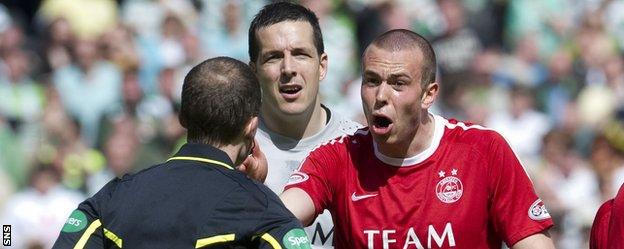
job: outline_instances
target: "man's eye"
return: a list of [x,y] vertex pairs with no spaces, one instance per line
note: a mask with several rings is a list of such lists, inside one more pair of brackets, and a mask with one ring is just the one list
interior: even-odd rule
[[372,85],[376,85],[380,82],[378,81],[380,80],[372,78],[368,78],[364,80],[365,85],[366,84]]

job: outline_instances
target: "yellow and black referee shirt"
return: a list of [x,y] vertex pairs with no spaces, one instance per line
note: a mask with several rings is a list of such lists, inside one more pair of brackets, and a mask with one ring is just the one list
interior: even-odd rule
[[300,223],[283,205],[277,196],[265,186],[248,178],[245,174],[234,169],[231,161],[226,153],[211,146],[189,143],[184,145],[176,155],[164,163],[110,182],[96,194],[79,205],[66,222],[53,248],[254,248],[310,248],[310,244]]

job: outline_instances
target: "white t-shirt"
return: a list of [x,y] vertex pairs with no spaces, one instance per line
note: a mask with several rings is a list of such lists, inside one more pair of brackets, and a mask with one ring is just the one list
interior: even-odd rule
[[[325,109],[330,115],[329,121],[321,131],[313,136],[298,140],[290,138],[274,133],[268,129],[261,119],[256,136],[258,144],[266,156],[268,163],[268,173],[265,183],[271,190],[278,194],[282,192],[292,172],[296,170],[312,149],[334,138],[345,135],[352,135],[361,125],[353,121],[349,120],[330,112],[326,107]],[[323,214],[319,215],[313,224],[305,229],[312,243],[314,248],[333,248],[332,244],[333,238],[333,225],[331,216],[327,210]]]

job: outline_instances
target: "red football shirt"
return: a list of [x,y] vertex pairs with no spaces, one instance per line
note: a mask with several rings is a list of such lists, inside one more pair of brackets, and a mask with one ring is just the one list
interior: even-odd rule
[[548,229],[553,223],[544,205],[535,193],[531,182],[516,156],[503,138],[494,131],[435,116],[434,136],[430,147],[414,157],[401,159],[386,157],[378,152],[368,129],[361,129],[352,136],[344,136],[326,143],[310,153],[298,172],[293,173],[286,188],[300,188],[309,194],[314,203],[317,215],[325,209],[331,210],[335,226],[335,248],[501,248],[502,240],[511,245],[526,237]]
[[622,185],[616,197],[604,203],[597,212],[591,231],[590,240],[590,249],[624,249],[624,185]]

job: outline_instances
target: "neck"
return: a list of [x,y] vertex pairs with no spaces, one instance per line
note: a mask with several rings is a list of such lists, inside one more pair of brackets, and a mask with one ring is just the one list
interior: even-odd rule
[[323,109],[317,99],[317,102],[307,110],[300,114],[292,115],[282,113],[275,108],[263,105],[261,111],[261,119],[267,128],[272,131],[283,136],[298,140],[312,136],[318,133],[325,127],[327,120],[327,114],[324,108]]
[[244,161],[245,157],[244,157],[242,152],[243,146],[240,142],[236,145],[229,144],[227,145],[215,146],[216,148],[221,150],[225,152],[234,164],[233,166],[235,167],[239,165]]
[[396,158],[408,158],[413,157],[421,153],[429,147],[432,143],[435,127],[434,117],[426,111],[424,111],[421,116],[422,116],[420,123],[417,125],[417,129],[412,133],[408,135],[412,139],[407,139],[401,140],[396,143],[390,144],[381,142],[377,144],[380,153],[386,156]]

